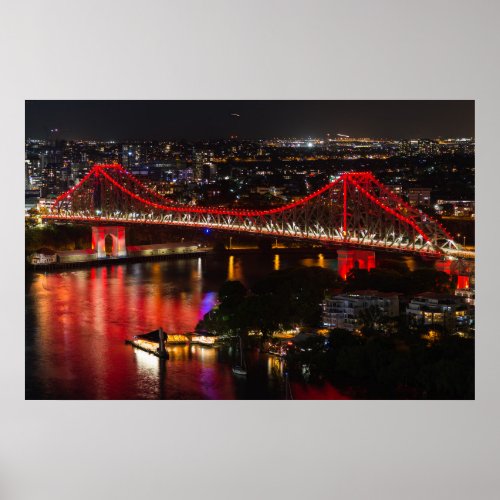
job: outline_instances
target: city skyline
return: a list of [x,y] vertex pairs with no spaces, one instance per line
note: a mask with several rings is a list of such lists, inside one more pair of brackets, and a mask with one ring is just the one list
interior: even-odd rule
[[[103,500],[116,496],[126,500],[166,493],[182,499],[276,496],[294,500],[309,494],[318,500],[340,497],[369,500],[494,498],[500,484],[496,474],[500,461],[494,423],[500,415],[495,396],[498,343],[496,310],[495,207],[499,186],[495,173],[498,72],[496,61],[500,2],[429,2],[410,6],[391,0],[380,2],[228,2],[88,2],[76,5],[58,0],[43,3],[30,1],[9,3],[4,15],[6,168],[4,288],[4,470],[0,478],[0,491],[21,500]],[[24,182],[24,221],[19,218],[20,183]],[[311,406],[322,408],[307,419]],[[21,221],[24,240],[17,243]],[[300,481],[290,476],[300,468]]]
[[37,139],[47,139],[55,136],[67,140],[128,141],[155,140],[179,140],[194,141],[220,139],[235,136],[242,140],[281,138],[336,137],[338,133],[354,137],[370,137],[380,139],[392,139],[466,137],[474,137],[474,101],[423,101],[26,101],[26,137]]
[[[27,103],[27,130],[36,131],[37,124],[50,127],[45,137],[25,139],[25,255],[28,278],[25,399],[474,399],[475,273],[475,138],[465,136],[474,102],[285,102],[69,102]],[[174,125],[177,138],[154,135]],[[93,139],[70,137],[76,130],[92,132]],[[409,138],[379,138],[394,129]],[[102,363],[109,358],[113,371],[102,374]],[[79,377],[66,381],[66,373],[79,373]],[[127,140],[117,132],[136,136]],[[85,120],[91,110],[92,124]]]

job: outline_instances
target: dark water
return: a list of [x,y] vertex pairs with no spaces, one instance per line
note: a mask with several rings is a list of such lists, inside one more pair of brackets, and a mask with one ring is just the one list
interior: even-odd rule
[[[304,265],[318,265],[335,269],[336,261],[321,254],[311,254],[306,256],[245,254],[241,256],[207,256],[203,258],[124,264],[114,266],[34,274],[26,280],[26,399],[138,399],[165,398],[188,399],[266,399],[283,397],[282,365],[276,357],[248,352],[248,379],[237,379],[231,369],[234,352],[230,349],[217,349],[199,346],[177,346],[169,348],[170,358],[166,364],[154,356],[124,344],[124,340],[136,334],[162,327],[168,332],[177,333],[192,331],[199,320],[215,304],[219,287],[227,279],[237,279],[249,285],[275,269]],[[342,396],[330,385],[320,388],[301,386],[296,388],[297,398],[334,398]]]

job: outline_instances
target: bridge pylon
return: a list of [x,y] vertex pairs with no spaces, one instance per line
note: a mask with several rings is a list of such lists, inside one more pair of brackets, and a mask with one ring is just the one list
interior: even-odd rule
[[107,256],[105,245],[106,238],[109,234],[112,240],[112,250],[111,255],[114,257],[125,257],[127,254],[125,228],[124,226],[92,226],[92,248],[97,254],[98,259],[106,258]]
[[376,266],[375,252],[370,250],[348,249],[337,249],[338,261],[338,273],[341,278],[345,280],[350,271],[355,268],[369,270],[375,268]]
[[474,262],[463,259],[449,258],[445,258],[436,261],[435,266],[436,269],[451,275],[457,276],[457,282],[456,289],[468,289],[473,285],[474,277]]

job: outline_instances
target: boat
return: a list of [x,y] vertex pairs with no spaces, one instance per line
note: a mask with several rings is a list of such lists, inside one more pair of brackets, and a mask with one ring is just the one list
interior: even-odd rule
[[163,359],[169,359],[169,354],[165,347],[166,343],[168,340],[168,336],[161,327],[158,329],[147,333],[134,336],[132,340],[125,340],[125,343],[154,355]]
[[242,340],[240,336],[239,339],[240,347],[239,345],[240,355],[240,364],[238,365],[233,366],[232,370],[235,375],[242,376],[246,376],[247,372],[243,354]]

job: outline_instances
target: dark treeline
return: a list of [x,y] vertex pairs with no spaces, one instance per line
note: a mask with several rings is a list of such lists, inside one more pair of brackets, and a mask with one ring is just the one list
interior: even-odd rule
[[219,290],[219,305],[207,313],[197,328],[220,334],[232,334],[245,336],[252,330],[261,331],[265,338],[277,331],[298,326],[319,327],[321,317],[321,304],[328,291],[345,292],[368,289],[410,295],[430,290],[448,292],[452,286],[452,278],[445,273],[430,269],[420,269],[410,272],[406,265],[390,260],[384,264],[390,268],[373,269],[369,271],[356,269],[352,270],[345,282],[340,279],[335,271],[319,267],[301,267],[273,272],[253,286],[248,290],[240,281],[227,281]]
[[[240,245],[251,246],[256,246],[263,251],[270,251],[276,238],[267,237],[257,238],[251,234],[234,234],[202,229],[167,226],[129,225],[126,229],[127,245],[142,245],[178,242],[195,242],[203,245],[212,246],[216,250],[224,250],[229,248],[230,238],[233,247]],[[40,227],[33,218],[25,227],[25,250],[28,255],[42,248],[48,248],[57,251],[91,249],[91,226],[87,225],[65,224],[47,224]],[[298,247],[311,247],[309,242],[301,243],[289,242],[287,246]]]
[[333,330],[330,334],[326,347],[323,340],[311,340],[304,350],[296,349],[289,350],[287,361],[291,375],[297,377],[300,372],[300,367],[306,365],[309,371],[311,381],[319,382],[326,379],[342,390],[356,398],[385,399],[390,398],[429,399],[474,399],[474,340],[443,334],[438,339],[431,341],[421,335],[400,333],[389,336],[359,336],[343,330]]
[[438,271],[432,268],[423,268],[410,272],[407,266],[397,261],[390,261],[383,264],[386,266],[369,270],[355,269],[351,270],[343,287],[343,291],[350,292],[361,290],[375,290],[383,292],[394,292],[406,295],[411,295],[427,291],[444,292],[449,292],[453,285],[455,278],[443,272]]
[[48,248],[55,251],[60,250],[78,250],[91,248],[91,231],[89,226],[77,225],[66,225],[49,224],[42,226],[30,227],[26,227],[25,232],[25,250],[28,255],[42,248]]
[[318,267],[301,267],[274,272],[258,282],[249,291],[240,281],[229,281],[224,283],[219,293],[219,306],[207,313],[198,326],[198,330],[206,330],[220,334],[234,334],[245,336],[252,330],[260,330],[265,338],[278,330],[287,329],[297,325],[304,326],[313,326],[319,324],[321,312],[321,303],[324,297],[326,290],[335,286],[339,283],[339,279],[335,271]]
[[[91,249],[91,226],[87,225],[65,224],[48,224],[41,226],[25,226],[25,245],[26,253],[30,254],[41,248],[47,248],[57,251]],[[198,230],[169,227],[131,226],[126,228],[127,245],[142,245],[174,242],[191,241],[195,240],[201,243],[212,244],[216,241],[213,235],[204,233],[203,230]]]
[[[474,340],[457,337],[435,326],[431,337],[428,327],[410,330],[403,314],[395,320],[396,332],[388,334],[383,330],[378,331],[368,319],[361,327],[361,335],[339,330],[332,330],[327,340],[324,336],[313,337],[290,348],[287,355],[287,366],[292,377],[301,378],[305,366],[313,381],[328,380],[354,397],[365,398],[396,398],[469,399],[474,397]],[[321,323],[321,303],[327,293],[368,289],[400,293],[407,296],[426,291],[447,291],[453,285],[448,275],[430,268],[411,271],[403,264],[387,261],[385,267],[369,271],[353,269],[344,283],[333,270],[316,267],[303,267],[274,272],[247,289],[240,281],[226,281],[219,291],[219,304],[199,322],[197,329],[220,335],[239,335],[248,343],[264,345],[275,332],[295,327],[318,327]],[[260,331],[262,336],[248,338],[251,331]]]

